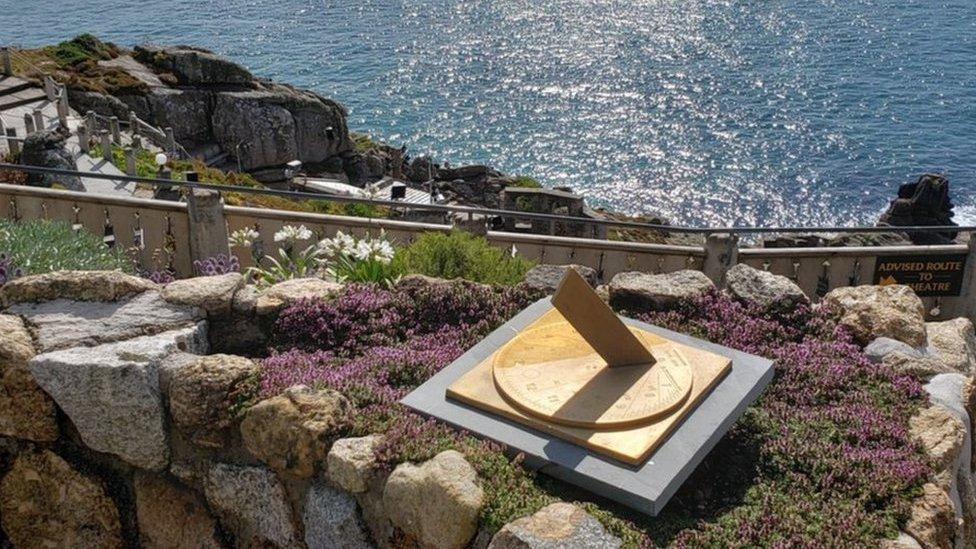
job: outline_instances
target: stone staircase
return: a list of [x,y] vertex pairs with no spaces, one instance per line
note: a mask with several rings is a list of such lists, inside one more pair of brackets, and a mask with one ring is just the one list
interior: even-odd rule
[[14,76],[0,76],[0,111],[8,111],[20,107],[29,106],[48,101],[45,92],[30,82]]

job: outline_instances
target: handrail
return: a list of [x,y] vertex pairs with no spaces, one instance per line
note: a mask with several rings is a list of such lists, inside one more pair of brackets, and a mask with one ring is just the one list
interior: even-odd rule
[[336,202],[379,206],[409,210],[430,211],[468,215],[478,215],[546,220],[556,222],[601,225],[609,227],[622,227],[669,233],[678,233],[708,235],[725,233],[732,234],[807,233],[873,233],[936,232],[976,232],[976,226],[935,226],[807,227],[803,226],[787,227],[756,227],[740,226],[718,227],[684,227],[638,222],[588,218],[500,209],[432,204],[418,204],[387,200],[382,200],[296,191],[289,191],[194,182],[103,174],[16,164],[0,163],[0,169],[39,174],[75,176],[116,181],[126,181],[145,184],[153,187],[199,189],[248,194],[276,196],[301,200],[326,200]]

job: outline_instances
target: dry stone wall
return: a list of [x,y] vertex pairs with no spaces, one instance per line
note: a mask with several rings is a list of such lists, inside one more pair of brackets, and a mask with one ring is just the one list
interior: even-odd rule
[[[291,281],[261,292],[235,274],[179,281],[163,287],[115,272],[72,272],[20,278],[0,288],[0,442],[0,523],[2,534],[14,547],[332,547],[354,549],[370,547],[480,548],[617,547],[622,543],[580,508],[560,502],[509,523],[493,536],[478,529],[485,500],[479,477],[461,453],[448,450],[423,463],[403,463],[389,471],[378,468],[374,455],[383,434],[335,440],[334,427],[350,405],[341,393],[298,386],[265,400],[258,399],[259,365],[242,355],[262,345],[279,310],[308,295],[328,297],[341,288],[319,280]],[[867,286],[827,296],[841,320],[855,330],[873,361],[902,365],[926,379],[929,405],[910,421],[911,434],[931,457],[936,471],[912,505],[910,520],[889,547],[976,547],[976,456],[973,452],[976,350],[972,323],[964,319],[926,324],[913,294]],[[660,305],[686,291],[708,291],[690,272],[672,276],[629,273],[608,285],[609,299]],[[769,306],[802,299],[791,281],[743,271],[734,276],[739,299],[758,294]]]

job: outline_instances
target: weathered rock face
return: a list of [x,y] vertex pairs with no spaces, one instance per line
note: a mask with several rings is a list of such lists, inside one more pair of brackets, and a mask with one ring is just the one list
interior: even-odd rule
[[369,543],[368,535],[358,517],[356,502],[349,495],[326,484],[320,482],[312,485],[307,494],[304,505],[303,520],[305,527],[305,543],[310,548],[361,549],[369,549],[374,546]]
[[[949,198],[949,181],[943,177],[933,174],[925,174],[916,182],[903,185],[899,188],[898,198],[891,203],[887,211],[880,216],[878,226],[957,226],[952,220],[954,207]],[[927,233],[913,232],[908,235],[915,244],[944,244],[951,243],[957,235],[953,230],[942,233]]]
[[541,264],[534,267],[527,272],[522,283],[530,290],[546,294],[551,294],[555,292],[560,282],[568,269],[573,269],[578,273],[594,288],[597,284],[597,272],[593,269],[589,267],[575,264],[563,265],[557,265]]
[[44,274],[21,277],[8,282],[0,288],[0,305],[7,306],[17,303],[48,301],[58,299],[82,301],[116,301],[123,298],[158,288],[156,284],[148,280],[116,271],[60,271]]
[[822,304],[833,309],[839,316],[839,322],[851,329],[854,335],[860,343],[866,344],[878,337],[888,337],[918,347],[926,344],[926,334],[924,316],[925,312],[922,302],[909,287],[902,285],[890,285],[888,286],[862,286],[838,288],[828,293],[823,299]]
[[967,373],[971,373],[976,365],[976,336],[972,322],[966,318],[957,318],[947,321],[926,323],[926,331],[928,339],[929,350],[949,367],[956,371]]
[[134,48],[133,55],[136,60],[155,67],[162,71],[173,74],[181,85],[213,85],[228,84],[247,85],[254,80],[253,75],[243,67],[203,49],[182,46],[174,47],[159,47],[143,45]]
[[85,444],[94,450],[113,454],[133,465],[150,470],[163,470],[169,463],[169,454],[158,372],[161,363],[169,355],[180,351],[205,352],[206,339],[201,334],[202,326],[183,329],[89,348],[74,348],[42,354],[31,360],[29,367],[39,385],[48,393],[71,420]]
[[198,277],[171,282],[163,288],[161,294],[164,300],[171,303],[204,309],[209,315],[230,313],[234,295],[245,283],[244,277],[239,273],[228,273],[223,275]]
[[259,355],[266,350],[267,333],[262,327],[261,322],[256,313],[256,306],[259,293],[253,285],[246,285],[235,293],[231,305],[230,314],[213,316],[209,318],[210,333],[212,352],[216,353],[235,354],[247,356]]
[[374,473],[376,461],[374,451],[383,438],[379,435],[370,435],[365,437],[349,438],[337,440],[333,444],[327,455],[327,474],[330,480],[345,490],[352,493],[362,493],[368,489],[368,484]]
[[928,483],[923,486],[923,495],[914,501],[909,520],[905,527],[905,531],[919,542],[924,548],[935,548],[952,547],[955,533],[955,517],[952,501],[944,489],[933,483]]
[[237,424],[239,407],[256,395],[259,367],[250,359],[229,355],[212,355],[204,357],[174,372],[169,387],[169,403],[172,420],[177,427],[186,431],[191,441],[199,445],[209,447],[222,447],[225,442],[226,431]]
[[91,346],[193,326],[204,316],[196,309],[168,304],[155,292],[148,292],[120,302],[96,302],[57,300],[33,304],[19,304],[9,308],[10,312],[25,317],[33,327],[39,350],[46,351],[82,346]]
[[731,295],[740,300],[757,304],[767,310],[777,309],[789,310],[800,304],[809,304],[809,299],[799,287],[787,277],[756,269],[740,262],[729,269],[726,275],[727,290]]
[[[21,164],[42,167],[76,171],[77,167],[74,157],[65,147],[66,135],[55,131],[39,131],[29,135],[24,139],[21,155]],[[51,175],[47,174],[29,174],[27,184],[32,186],[45,187],[52,187],[56,182],[69,190],[78,191],[85,191],[85,187],[78,176]]]
[[18,547],[82,547],[121,548],[123,544],[118,510],[101,485],[96,481],[78,472],[53,452],[43,450],[37,453],[23,454],[15,460],[12,467],[0,483],[0,523],[12,543]]
[[248,409],[241,423],[241,431],[243,443],[250,453],[278,472],[301,478],[309,478],[324,466],[329,447],[329,437],[344,421],[351,405],[343,395],[328,389],[314,390],[302,385],[288,388],[283,394],[262,401]]
[[256,309],[257,315],[266,316],[274,315],[293,303],[301,299],[321,298],[325,299],[333,296],[341,290],[342,285],[317,278],[303,278],[283,281],[272,286],[266,290],[257,298]]
[[567,503],[554,503],[540,510],[531,516],[522,518],[504,526],[494,537],[488,546],[489,549],[615,549],[621,546],[621,541],[608,533],[597,520],[579,508]]
[[941,374],[956,372],[939,358],[925,355],[917,356],[896,351],[887,354],[881,361],[883,364],[890,367],[898,373],[923,379],[927,379],[933,376]]
[[218,549],[222,547],[217,532],[217,525],[201,498],[194,493],[156,475],[140,474],[135,475],[133,483],[139,533],[141,546],[146,548],[173,549],[185,547],[193,547],[201,549]]
[[[961,454],[966,433],[966,425],[942,406],[930,406],[911,418],[909,424],[911,436],[919,442],[933,461],[933,466],[936,471],[954,471],[954,465]],[[947,477],[946,482],[954,480]],[[949,488],[948,484],[945,489]]]
[[387,481],[383,494],[383,502],[392,523],[406,535],[423,545],[447,549],[459,549],[465,546],[476,533],[478,518],[484,499],[484,493],[478,484],[476,472],[458,451],[449,450],[439,454],[429,461],[419,466],[408,463],[398,465]]
[[238,467],[222,464],[211,467],[205,482],[206,499],[221,519],[221,523],[234,534],[237,547],[294,547],[299,545],[299,537],[284,488],[272,472],[262,468],[252,467]]
[[28,361],[34,357],[35,353],[30,335],[20,318],[9,315],[0,315],[0,435],[42,442],[57,440],[59,431],[56,421],[54,402],[42,391],[27,368]]
[[615,275],[609,285],[610,301],[614,306],[628,310],[639,310],[643,309],[662,310],[673,308],[683,301],[696,299],[715,289],[713,282],[700,271],[682,270],[666,274],[650,274],[639,272],[626,272]]
[[222,92],[215,96],[212,118],[214,138],[226,150],[234,150],[237,144],[243,142],[248,144],[241,160],[244,169],[281,165],[296,159],[311,163],[320,162],[350,148],[343,107],[337,103],[323,98],[313,93],[281,85],[273,85],[257,90]]
[[887,355],[894,353],[899,353],[909,358],[916,359],[926,356],[921,351],[903,342],[886,337],[879,337],[870,342],[864,349],[864,354],[874,362],[882,362]]

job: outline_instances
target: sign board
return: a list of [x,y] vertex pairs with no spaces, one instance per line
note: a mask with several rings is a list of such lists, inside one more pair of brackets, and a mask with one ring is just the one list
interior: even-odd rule
[[920,296],[960,296],[967,254],[938,254],[936,255],[911,255],[878,257],[875,264],[874,283],[880,285],[901,284],[909,286]]

